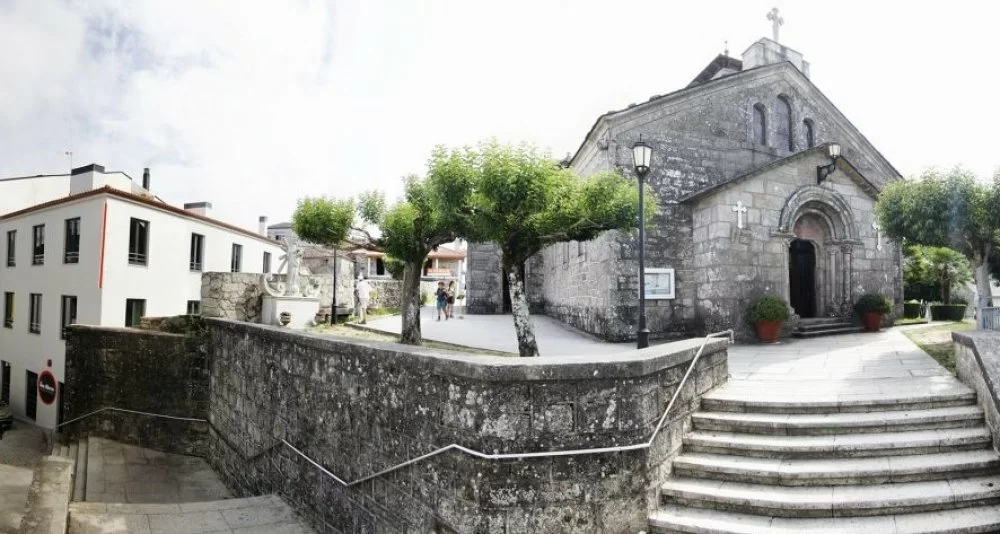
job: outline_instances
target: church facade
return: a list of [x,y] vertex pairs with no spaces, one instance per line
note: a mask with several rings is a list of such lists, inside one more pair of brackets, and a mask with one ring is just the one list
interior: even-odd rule
[[[583,176],[614,170],[633,177],[631,146],[641,139],[653,147],[653,160],[647,180],[658,199],[659,211],[646,236],[647,322],[653,338],[679,338],[733,327],[748,336],[744,319],[748,303],[762,294],[775,294],[789,302],[795,317],[851,317],[853,304],[863,292],[881,292],[900,304],[902,297],[901,255],[898,246],[881,238],[873,209],[880,189],[901,175],[809,79],[809,65],[799,53],[765,37],[751,46],[739,59],[720,54],[685,88],[600,116],[575,154],[564,163]],[[635,339],[638,302],[637,232],[608,232],[593,241],[550,246],[525,264],[525,280],[533,314],[541,312],[612,342]],[[468,313],[505,313],[510,307],[496,246],[478,243],[469,247]]]

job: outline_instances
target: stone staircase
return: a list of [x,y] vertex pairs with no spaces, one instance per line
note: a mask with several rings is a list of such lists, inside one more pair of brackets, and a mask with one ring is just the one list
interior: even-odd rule
[[657,533],[744,533],[773,532],[947,533],[1000,532],[1000,461],[972,390],[954,388],[915,390],[895,394],[844,394],[835,399],[742,398],[733,394],[710,392],[702,401],[702,412],[693,415],[693,431],[683,439],[683,453],[674,461],[672,477],[661,485],[661,507],[649,514],[650,531]]
[[167,454],[98,438],[84,438],[74,442],[55,444],[51,455],[73,460],[73,483],[69,497],[67,534],[148,533],[152,534],[237,533],[312,534],[312,530],[300,523],[292,509],[278,496],[272,495],[231,500],[227,490],[201,458]]
[[803,338],[808,338],[840,334],[853,333],[861,332],[863,328],[841,317],[830,317],[828,318],[806,318],[800,319],[797,327],[792,333],[792,337]]

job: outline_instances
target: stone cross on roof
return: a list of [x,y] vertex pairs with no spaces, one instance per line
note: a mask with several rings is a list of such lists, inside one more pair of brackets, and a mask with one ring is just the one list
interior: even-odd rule
[[775,7],[767,13],[767,19],[772,22],[773,39],[775,42],[779,42],[779,31],[780,27],[784,22],[783,18],[779,16],[777,7]]

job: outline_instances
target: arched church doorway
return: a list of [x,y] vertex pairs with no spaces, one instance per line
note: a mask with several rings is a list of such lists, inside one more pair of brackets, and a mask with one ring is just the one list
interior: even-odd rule
[[816,248],[810,241],[802,239],[793,239],[789,246],[789,294],[791,306],[800,317],[807,318],[816,317],[817,302],[816,295]]

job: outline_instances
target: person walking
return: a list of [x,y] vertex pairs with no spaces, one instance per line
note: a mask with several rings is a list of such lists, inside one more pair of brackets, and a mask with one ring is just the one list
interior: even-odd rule
[[360,324],[366,324],[367,314],[371,290],[370,283],[362,274],[357,281],[356,288],[359,305],[358,316],[360,320]]
[[437,289],[435,293],[436,297],[437,313],[437,320],[440,321],[441,319],[442,312],[445,312],[445,316],[447,320],[447,292],[444,281],[439,281]]
[[453,279],[449,284],[447,289],[446,308],[446,318],[454,318],[454,306],[456,298],[456,283]]

